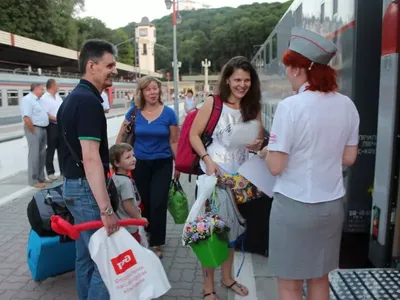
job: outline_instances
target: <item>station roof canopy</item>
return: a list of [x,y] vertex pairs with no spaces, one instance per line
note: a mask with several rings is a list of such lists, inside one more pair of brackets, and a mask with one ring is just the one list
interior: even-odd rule
[[[40,68],[43,69],[56,71],[60,67],[63,72],[78,73],[78,64],[77,60],[79,55],[78,51],[73,50],[42,42],[3,31],[0,31],[0,68],[13,66],[16,68],[25,68],[29,67],[36,69]],[[163,74],[155,72],[150,72],[130,65],[117,62],[118,76],[128,76],[134,73],[140,73],[143,75],[151,75],[155,77],[161,78]]]

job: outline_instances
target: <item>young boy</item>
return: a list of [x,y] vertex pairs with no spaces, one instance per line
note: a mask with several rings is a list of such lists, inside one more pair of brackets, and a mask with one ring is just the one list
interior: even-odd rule
[[[111,176],[118,191],[119,197],[119,205],[116,214],[120,219],[135,218],[137,219],[142,218],[140,210],[138,207],[141,201],[139,193],[133,180],[129,176],[129,172],[135,169],[136,159],[134,155],[132,146],[126,143],[114,144],[110,149],[110,161],[115,173]],[[140,243],[141,241],[137,226],[127,226],[126,228],[136,239]]]

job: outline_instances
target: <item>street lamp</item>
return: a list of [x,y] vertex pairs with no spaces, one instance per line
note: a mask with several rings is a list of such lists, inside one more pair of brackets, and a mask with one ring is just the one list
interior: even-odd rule
[[177,42],[177,38],[176,25],[181,23],[182,22],[182,18],[179,13],[177,7],[177,1],[179,0],[165,0],[165,5],[168,10],[172,7],[173,11],[172,15],[173,35],[173,67],[174,67],[173,71],[174,75],[173,74],[174,82],[174,109],[178,119],[179,121],[179,109],[178,86],[178,65]]
[[211,65],[211,61],[210,61],[207,59],[205,59],[205,60],[200,63],[202,63],[202,67],[204,67],[205,81],[204,88],[205,93],[206,91],[206,95],[209,91],[208,78],[208,70]]

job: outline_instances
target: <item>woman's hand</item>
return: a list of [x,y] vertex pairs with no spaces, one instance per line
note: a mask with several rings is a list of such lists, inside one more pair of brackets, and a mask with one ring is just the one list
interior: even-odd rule
[[252,143],[247,146],[247,148],[251,151],[259,151],[262,145],[263,141],[263,139],[257,139]]
[[174,176],[173,176],[175,180],[179,180],[181,173],[175,169],[174,174]]
[[260,151],[259,155],[261,159],[265,159],[267,157],[268,151],[266,146],[265,148],[264,148]]
[[214,174],[220,176],[221,176],[221,172],[217,164],[208,156],[206,157],[205,157],[204,161],[206,165],[206,175],[210,175],[209,176]]

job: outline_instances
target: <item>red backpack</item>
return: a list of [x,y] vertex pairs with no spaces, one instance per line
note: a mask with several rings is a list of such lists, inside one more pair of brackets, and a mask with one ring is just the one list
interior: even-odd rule
[[[175,161],[175,169],[180,172],[192,175],[198,175],[202,173],[199,164],[200,158],[191,145],[190,140],[190,131],[194,120],[197,114],[198,110],[195,110],[187,115],[184,120],[183,125],[182,123],[178,144],[177,153]],[[206,149],[212,142],[212,136],[221,114],[223,105],[222,100],[217,94],[212,95],[214,99],[213,106],[210,117],[201,138]]]

